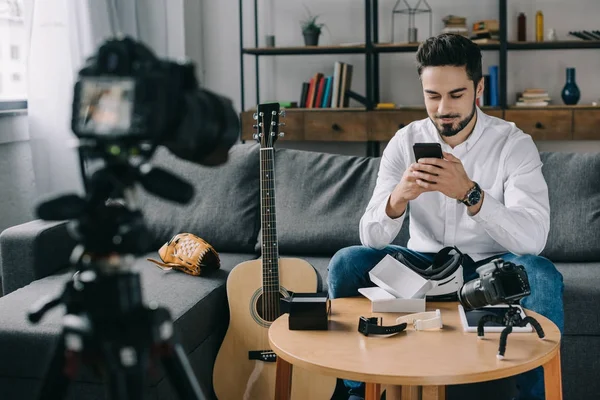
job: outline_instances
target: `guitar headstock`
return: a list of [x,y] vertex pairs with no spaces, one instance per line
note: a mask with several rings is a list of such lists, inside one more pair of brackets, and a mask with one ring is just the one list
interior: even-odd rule
[[286,124],[279,122],[280,116],[285,118],[285,110],[280,109],[280,103],[265,103],[258,105],[257,110],[253,116],[257,122],[254,126],[256,132],[253,136],[255,140],[260,143],[261,148],[271,148],[279,137],[283,137],[284,133],[279,131],[279,127]]

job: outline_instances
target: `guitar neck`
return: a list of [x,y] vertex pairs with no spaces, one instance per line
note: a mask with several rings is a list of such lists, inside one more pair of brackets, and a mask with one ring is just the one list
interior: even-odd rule
[[279,257],[276,227],[275,192],[274,167],[274,151],[272,147],[270,148],[262,148],[260,152],[260,175],[261,197],[261,217],[262,241],[263,290],[265,295],[272,294],[276,295],[277,299],[277,310],[279,299]]

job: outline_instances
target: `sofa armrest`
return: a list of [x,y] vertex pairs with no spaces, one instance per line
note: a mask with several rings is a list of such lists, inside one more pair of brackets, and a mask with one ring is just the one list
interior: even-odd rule
[[67,232],[67,221],[56,222],[52,221],[35,220],[30,222],[8,228],[0,234],[0,272],[2,279],[2,294],[5,295],[22,287],[36,280],[52,274],[58,270],[68,265],[70,255],[76,243]]

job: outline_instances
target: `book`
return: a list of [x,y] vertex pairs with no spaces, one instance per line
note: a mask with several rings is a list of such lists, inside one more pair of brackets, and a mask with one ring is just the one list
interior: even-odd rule
[[325,87],[325,91],[323,96],[323,100],[321,106],[323,108],[327,108],[331,106],[331,99],[332,85],[333,77],[331,76],[327,76],[329,77],[326,77]]
[[307,96],[309,88],[309,82],[303,82],[302,85],[300,101],[299,106],[301,107],[305,107],[306,105]]
[[342,71],[342,62],[337,61],[334,65],[333,84],[332,91],[332,95],[331,108],[338,108],[339,95],[341,75]]
[[322,100],[324,91],[325,77],[321,76],[320,76],[318,81],[316,99],[314,104],[314,108],[321,108],[322,106]]
[[341,100],[343,107],[349,107],[349,96],[347,92],[351,90],[351,86],[353,71],[353,65],[346,63],[344,72],[343,77],[343,82]]
[[490,90],[490,101],[489,106],[499,106],[499,81],[498,66],[494,65],[489,67],[490,85],[489,84]]

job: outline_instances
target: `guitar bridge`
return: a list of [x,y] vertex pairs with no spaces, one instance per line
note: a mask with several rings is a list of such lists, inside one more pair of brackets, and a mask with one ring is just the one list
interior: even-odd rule
[[275,353],[273,351],[269,350],[264,350],[262,351],[249,351],[248,354],[249,360],[257,360],[265,362],[276,362],[277,357]]

